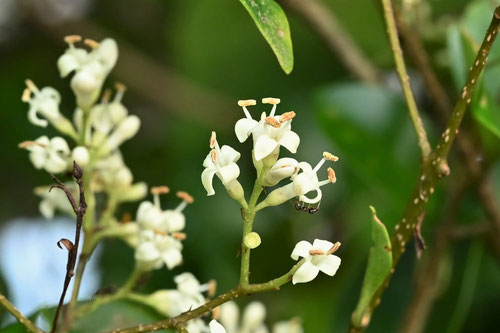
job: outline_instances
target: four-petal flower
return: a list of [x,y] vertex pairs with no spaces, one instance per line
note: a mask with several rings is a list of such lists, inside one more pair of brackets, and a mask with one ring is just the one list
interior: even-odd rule
[[318,274],[321,271],[330,276],[334,276],[341,263],[341,259],[333,254],[340,246],[339,242],[334,244],[325,240],[314,239],[313,245],[306,241],[301,241],[297,243],[291,255],[291,259],[298,260],[300,256],[306,260],[294,274],[292,280],[292,284],[309,282],[315,278]]

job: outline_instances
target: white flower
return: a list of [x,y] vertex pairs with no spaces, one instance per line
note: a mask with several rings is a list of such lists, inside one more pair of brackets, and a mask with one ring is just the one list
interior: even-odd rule
[[263,177],[263,186],[273,186],[277,184],[282,180],[291,176],[298,172],[299,168],[299,162],[292,158],[280,158]]
[[227,333],[223,326],[214,319],[212,320],[211,320],[209,324],[210,332],[211,333]]
[[212,183],[214,175],[216,175],[227,189],[233,187],[236,180],[240,173],[239,166],[235,163],[240,159],[241,154],[229,146],[225,145],[220,148],[216,138],[215,132],[213,132],[210,141],[210,146],[211,150],[203,162],[205,169],[202,173],[201,177],[203,185],[206,191],[208,196],[214,195],[215,193]]
[[291,320],[278,322],[274,324],[272,332],[275,333],[303,333],[303,328],[301,322],[299,318],[292,318]]
[[220,306],[220,321],[227,331],[229,333],[267,333],[268,330],[264,323],[266,312],[265,306],[262,303],[255,301],[248,304],[243,313],[241,324],[239,322],[239,311],[238,307],[234,301],[230,301]]
[[332,254],[340,247],[340,243],[338,242],[334,244],[328,241],[324,240],[315,239],[312,245],[306,241],[301,241],[297,243],[291,255],[292,259],[297,260],[302,256],[305,260],[304,262],[292,277],[292,284],[309,282],[315,278],[318,274],[321,271],[330,276],[334,276],[340,265],[342,259]]
[[77,104],[84,109],[90,107],[98,97],[104,81],[107,76],[115,64],[118,56],[118,49],[115,41],[111,39],[105,39],[100,43],[87,39],[84,42],[93,49],[89,52],[80,48],[75,48],[74,43],[79,42],[83,39],[79,36],[67,36],[65,39],[69,46],[65,53],[58,59],[58,66],[61,76],[64,77],[74,71],[76,72],[71,81],[71,86],[77,98]]
[[264,98],[261,103],[274,105],[268,117],[264,112],[259,122],[255,121],[250,115],[245,106],[256,104],[254,100],[239,101],[238,104],[243,107],[246,117],[238,121],[235,126],[235,131],[240,142],[244,142],[251,133],[253,135],[254,147],[254,157],[257,162],[270,155],[277,156],[279,151],[279,147],[283,146],[293,153],[295,153],[300,142],[300,138],[295,132],[291,131],[291,121],[295,116],[295,112],[291,111],[275,117],[276,106],[281,100],[274,98]]
[[195,319],[189,320],[186,325],[187,332],[192,333],[206,333],[208,330],[208,328],[204,321],[201,319],[197,318]]
[[67,143],[62,137],[55,137],[50,140],[47,136],[43,136],[33,141],[26,141],[19,144],[19,147],[24,148],[30,151],[30,159],[36,169],[44,169],[48,172],[53,173],[59,173],[67,170],[70,155],[70,151]]
[[140,120],[137,116],[133,115],[129,115],[124,119],[117,124],[114,130],[108,137],[106,141],[101,148],[100,153],[104,155],[114,150],[119,147],[122,143],[136,135],[140,127]]
[[[65,134],[76,137],[76,133],[74,127],[68,119],[61,115],[59,108],[61,97],[57,90],[51,87],[44,87],[40,91],[31,80],[26,80],[27,87],[24,91],[22,97],[23,102],[29,103],[30,107],[28,113],[28,120],[33,124],[37,126],[46,127],[49,121],[57,130]],[[40,114],[47,119],[42,119],[37,116]]]
[[[327,184],[336,182],[336,178],[334,170],[331,168],[327,168],[328,175],[328,179],[321,181],[318,180],[317,173],[326,160],[337,161],[338,157],[324,151],[323,157],[313,169],[309,163],[303,162],[298,163],[298,167],[302,172],[291,175],[292,182],[273,191],[269,195],[265,200],[258,205],[259,209],[269,206],[273,206],[278,205],[294,197],[299,197],[300,201],[309,205],[318,205],[315,209],[316,211],[322,198],[322,192],[320,187]],[[310,192],[316,192],[316,196],[312,198],[305,196]]]
[[[74,215],[73,209],[64,192],[57,189],[53,190],[49,192],[50,186],[42,186],[34,188],[34,193],[42,199],[40,202],[39,207],[40,213],[47,219],[53,219],[55,211],[59,211],[67,215]],[[78,190],[74,182],[69,182],[64,185],[75,195],[77,195]]]
[[170,270],[182,263],[182,243],[177,239],[171,236],[151,230],[142,230],[139,234],[139,244],[136,250],[135,255],[136,260],[140,262],[146,269],[159,269],[165,264],[169,270]]

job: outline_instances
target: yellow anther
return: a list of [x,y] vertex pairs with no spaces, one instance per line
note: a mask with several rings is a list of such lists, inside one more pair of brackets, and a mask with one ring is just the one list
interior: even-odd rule
[[32,80],[28,79],[26,79],[25,82],[26,85],[29,90],[33,92],[37,91],[38,89],[37,87]]
[[108,89],[105,89],[101,98],[101,102],[104,103],[108,103],[110,101],[111,97],[111,91],[108,87]]
[[280,99],[278,98],[274,98],[268,97],[270,98],[263,98],[262,101],[263,104],[269,104],[276,105],[280,103]]
[[325,252],[320,250],[313,250],[315,249],[309,251],[310,256],[311,255],[325,255]]
[[178,240],[182,240],[181,241],[186,239],[187,237],[188,236],[184,233],[179,232],[175,232],[171,234],[172,237]]
[[177,197],[178,197],[190,204],[192,204],[194,201],[194,199],[191,195],[184,191],[179,191],[176,193]]
[[39,146],[45,149],[46,145],[35,141],[24,141],[20,143],[19,142],[18,147],[24,149],[34,146]]
[[340,242],[336,242],[332,247],[327,253],[328,255],[329,253],[329,255],[334,253],[340,248],[341,244]]
[[[217,284],[216,280],[213,279],[208,282],[208,288],[207,293],[209,297],[211,297],[215,296],[217,288]],[[218,308],[219,307],[215,308],[218,309]]]
[[64,36],[64,41],[69,44],[74,44],[72,43],[80,42],[82,39],[83,38],[79,35],[69,35],[65,37]]
[[239,106],[244,107],[249,106],[256,105],[256,100],[251,99],[249,100],[239,100],[238,103]]
[[216,162],[217,154],[215,150],[216,149],[212,149],[211,154],[211,158],[214,163]]
[[334,170],[332,168],[328,168],[327,171],[328,175],[328,179],[333,183],[337,182],[336,181],[336,176]]
[[216,132],[214,131],[212,131],[209,144],[212,149],[215,147],[216,143]]
[[119,82],[115,82],[114,86],[115,88],[118,92],[122,92],[126,91],[126,87],[123,83]]
[[323,155],[323,157],[327,160],[333,161],[335,162],[339,160],[340,159],[336,156],[328,152],[324,152]]
[[293,119],[296,115],[297,114],[293,111],[288,111],[290,112],[286,112],[282,114],[280,119],[282,122]]
[[31,98],[31,91],[27,88],[25,89],[24,89],[21,100],[24,102],[29,102]]
[[151,188],[151,192],[153,195],[157,195],[166,194],[170,192],[170,190],[168,186],[156,186]]
[[216,320],[219,319],[220,315],[220,306],[217,307],[212,310],[212,318]]
[[270,125],[275,128],[279,128],[281,125],[281,124],[278,120],[273,117],[266,117],[266,120],[265,118],[266,123]]
[[85,44],[93,49],[94,49],[98,47],[99,47],[99,43],[98,42],[91,39],[86,39],[84,40],[84,44]]
[[166,236],[167,234],[167,233],[158,229],[154,228],[153,229],[154,233],[162,236]]

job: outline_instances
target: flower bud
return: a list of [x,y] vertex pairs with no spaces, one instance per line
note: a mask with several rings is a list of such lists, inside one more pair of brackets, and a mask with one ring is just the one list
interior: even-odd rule
[[89,71],[82,70],[73,76],[71,83],[71,87],[73,91],[77,98],[77,105],[84,109],[89,108],[97,99],[99,95],[101,86],[101,82]]
[[244,196],[244,191],[240,183],[235,178],[234,180],[224,185],[230,197],[237,201],[241,203],[245,201]]
[[90,159],[90,155],[88,150],[87,148],[82,146],[78,146],[73,149],[72,155],[72,159],[78,164],[83,167],[85,167],[88,163]]
[[261,239],[258,233],[254,232],[251,232],[245,236],[244,239],[244,244],[247,248],[252,249],[254,249],[258,247],[261,243]]
[[67,53],[65,53],[58,59],[57,64],[61,77],[65,77],[70,73],[73,71],[78,69],[79,65],[79,64],[74,56]]
[[290,177],[298,171],[298,163],[295,159],[291,158],[281,158],[276,162],[263,178],[263,184],[261,185],[268,186],[273,186],[277,184],[282,180],[286,178]]
[[125,141],[129,139],[135,135],[138,131],[140,126],[140,120],[136,115],[131,115],[126,118],[121,122],[119,123],[117,127],[109,137],[105,146],[102,153],[107,153],[115,149]]
[[126,201],[131,202],[140,200],[144,198],[147,194],[147,187],[146,183],[142,182],[140,182],[132,185],[121,191],[117,193],[117,200],[121,202],[125,202]]
[[247,305],[243,314],[242,323],[243,327],[250,331],[253,329],[257,328],[262,325],[266,315],[266,310],[263,304],[259,302],[254,301]]

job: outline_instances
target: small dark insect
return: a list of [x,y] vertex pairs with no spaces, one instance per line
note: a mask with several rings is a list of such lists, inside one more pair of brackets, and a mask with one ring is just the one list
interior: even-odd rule
[[319,208],[317,207],[313,208],[309,208],[308,213],[310,214],[314,214],[318,212],[319,210]]
[[301,211],[305,211],[304,212],[308,210],[308,207],[304,205],[304,206],[301,207]]
[[296,211],[297,210],[301,210],[302,206],[301,202],[300,201],[296,201],[295,204]]

